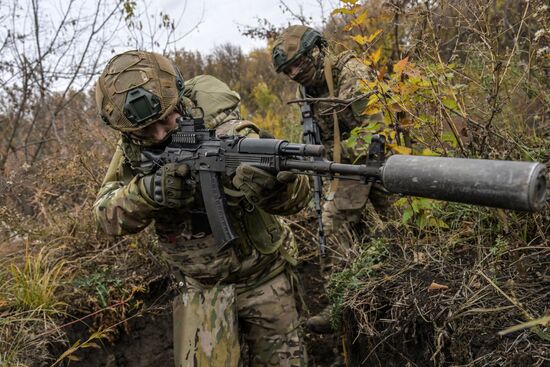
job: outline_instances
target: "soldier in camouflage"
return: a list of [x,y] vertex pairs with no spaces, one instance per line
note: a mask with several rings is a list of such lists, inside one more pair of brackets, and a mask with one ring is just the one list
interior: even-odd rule
[[[301,98],[335,97],[342,100],[355,100],[347,106],[335,108],[326,102],[314,103],[312,109],[320,130],[322,143],[325,147],[329,159],[346,163],[354,163],[361,153],[355,146],[350,146],[347,142],[353,129],[367,125],[371,121],[381,122],[381,115],[369,116],[362,115],[367,106],[368,98],[356,98],[365,94],[365,82],[376,80],[376,73],[372,71],[349,50],[337,55],[329,54],[327,40],[317,30],[301,25],[294,25],[285,29],[276,40],[273,46],[272,55],[273,64],[277,72],[281,72],[299,84],[298,95]],[[366,185],[352,181],[337,181],[332,184],[323,207],[322,219],[326,236],[332,234],[345,223],[359,223],[369,198],[376,209],[387,207],[388,203],[383,188],[373,185]],[[313,331],[320,333],[331,332],[330,309],[326,307],[320,314],[312,317],[306,322],[306,326]],[[329,241],[329,253],[323,264],[323,275],[326,283],[333,267],[341,256],[342,250],[335,247],[335,241]]]
[[[193,106],[202,108],[207,127],[216,129],[217,134],[239,134],[257,138],[261,132],[254,124],[239,118],[239,96],[220,81],[210,76],[199,76],[185,82],[175,64],[165,57],[152,52],[128,51],[112,58],[99,78],[96,88],[96,102],[103,123],[121,132],[121,137],[94,205],[94,212],[99,228],[111,235],[125,235],[139,232],[152,223],[165,258],[178,280],[180,294],[173,300],[175,366],[240,366],[247,360],[251,366],[306,366],[305,350],[299,333],[298,316],[290,278],[293,259],[286,250],[294,246],[294,235],[278,216],[296,213],[310,201],[309,183],[305,177],[286,172],[274,176],[260,169],[245,165],[238,167],[235,177],[224,179],[224,188],[230,212],[230,218],[239,236],[236,244],[218,251],[206,215],[197,179],[186,164],[167,164],[157,168],[152,162],[177,126],[176,118],[191,114]],[[242,355],[242,350],[248,350],[249,356]],[[248,348],[240,348],[244,341]]]

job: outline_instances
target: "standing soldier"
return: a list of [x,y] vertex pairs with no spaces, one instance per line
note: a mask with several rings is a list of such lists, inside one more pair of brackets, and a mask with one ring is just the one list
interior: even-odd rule
[[[371,116],[367,118],[363,113],[367,106],[368,98],[357,98],[365,93],[365,82],[376,80],[376,74],[370,70],[349,50],[335,56],[329,54],[327,40],[315,29],[301,25],[294,25],[285,29],[275,41],[272,52],[272,58],[275,69],[299,84],[298,95],[302,98],[312,98],[333,97],[343,100],[354,100],[347,105],[335,107],[325,102],[313,103],[312,108],[313,114],[319,126],[321,140],[328,154],[328,158],[337,162],[354,163],[360,153],[346,142],[354,128],[365,126],[371,121],[381,121],[381,116]],[[333,181],[323,208],[322,220],[325,233],[328,237],[344,223],[358,223],[369,198],[376,209],[387,206],[386,196],[380,186],[366,185],[352,181]],[[319,314],[310,318],[305,324],[313,332],[328,333],[332,331],[330,319],[330,308],[327,307]],[[338,259],[339,250],[333,244],[329,254],[322,264],[325,287],[332,268]]]
[[[99,227],[110,236],[137,233],[153,222],[160,247],[178,282],[180,294],[174,299],[174,349],[176,366],[236,366],[247,360],[254,366],[305,366],[305,354],[298,328],[298,315],[289,276],[292,259],[285,251],[294,241],[291,231],[277,216],[295,213],[304,207],[310,199],[309,183],[305,177],[282,171],[276,176],[252,166],[240,165],[234,177],[224,179],[224,189],[229,209],[229,216],[240,239],[235,244],[218,251],[206,216],[198,181],[186,164],[169,163],[159,167],[156,159],[164,150],[164,146],[178,126],[176,120],[182,116],[190,116],[193,106],[202,108],[207,127],[216,129],[217,134],[237,134],[258,138],[259,129],[250,122],[239,120],[239,96],[220,81],[210,76],[199,76],[185,82],[175,64],[160,54],[138,51],[128,51],[112,58],[99,78],[96,88],[97,107],[103,123],[121,132],[121,137],[94,205],[94,213]],[[249,357],[241,356],[240,340],[248,344]]]

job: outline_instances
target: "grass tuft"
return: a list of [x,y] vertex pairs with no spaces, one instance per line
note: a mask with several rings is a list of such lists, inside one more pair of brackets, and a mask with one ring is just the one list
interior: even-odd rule
[[9,270],[11,277],[8,287],[8,292],[11,299],[12,306],[21,310],[33,310],[40,309],[52,313],[60,312],[65,308],[65,304],[57,299],[56,292],[64,281],[64,270],[66,262],[63,260],[52,261],[50,254],[44,248],[34,255],[27,251],[23,264],[10,263]]

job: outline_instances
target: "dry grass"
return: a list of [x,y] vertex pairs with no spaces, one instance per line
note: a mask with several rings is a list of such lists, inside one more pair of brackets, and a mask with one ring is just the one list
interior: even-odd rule
[[[446,226],[418,227],[414,219],[405,224],[400,219],[406,203],[387,221],[368,214],[360,232],[347,228],[339,236],[341,271],[334,275],[331,297],[347,336],[346,340],[355,365],[384,366],[542,366],[550,362],[548,319],[550,300],[550,270],[550,209],[535,215],[452,204],[438,204],[422,213],[444,221]],[[0,367],[31,366],[41,363],[62,364],[76,352],[103,339],[115,342],[118,333],[124,331],[127,319],[143,311],[141,300],[151,283],[166,276],[166,269],[158,261],[153,236],[149,232],[115,241],[97,234],[90,210],[116,142],[115,136],[94,121],[93,98],[83,95],[79,105],[68,108],[65,120],[56,122],[57,129],[32,168],[24,164],[23,149],[10,157],[5,174],[0,177],[0,333]],[[549,59],[543,52],[550,44],[549,13],[536,10],[545,5],[543,0],[527,2],[506,1],[438,1],[442,8],[406,7],[397,10],[398,0],[390,8],[377,1],[379,11],[399,10],[399,32],[407,40],[398,59],[408,55],[422,73],[431,75],[440,83],[428,91],[433,100],[427,105],[418,102],[409,112],[416,116],[429,115],[431,124],[421,131],[411,131],[418,144],[451,154],[493,158],[550,161]],[[297,235],[300,261],[316,261],[316,220],[309,210],[287,220]],[[373,16],[373,27],[385,29],[383,35],[394,34],[390,15],[377,24]],[[458,109],[450,111],[440,102],[441,95],[453,96]],[[454,148],[445,135],[451,130],[457,132],[462,145]],[[75,339],[70,332],[77,324],[86,335]],[[384,43],[384,53],[400,42]]]
[[[68,359],[75,359],[75,351],[92,346],[97,339],[114,340],[119,332],[123,330],[125,319],[142,311],[139,296],[146,291],[148,284],[166,275],[165,270],[152,253],[155,249],[150,232],[118,241],[97,235],[91,209],[111,152],[105,149],[105,145],[114,147],[113,136],[86,123],[74,126],[67,137],[74,143],[58,151],[53,148],[51,157],[32,167],[24,166],[12,170],[0,180],[0,244],[2,263],[0,272],[0,366],[31,366],[49,362],[56,366]],[[76,329],[85,337],[81,340],[75,340],[71,333]],[[66,353],[53,354],[65,345]]]
[[437,215],[449,224],[449,229],[420,230],[395,221],[385,242],[375,238],[353,246],[349,264],[332,278],[331,296],[339,312],[344,318],[344,324],[356,342],[350,346],[356,364],[374,366],[396,366],[401,365],[422,366],[543,365],[549,360],[550,329],[540,322],[534,322],[530,327],[516,328],[500,337],[498,333],[512,326],[548,315],[550,300],[549,285],[550,245],[548,241],[550,211],[535,215],[502,212],[495,217],[492,209],[478,209],[455,204],[444,204]]

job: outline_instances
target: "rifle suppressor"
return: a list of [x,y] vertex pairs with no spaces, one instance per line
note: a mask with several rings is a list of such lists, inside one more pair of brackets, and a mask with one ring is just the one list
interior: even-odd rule
[[547,186],[546,167],[540,163],[435,157],[395,155],[388,158],[382,167],[381,178],[382,183],[388,191],[395,193],[501,208],[528,211],[537,211],[543,207],[547,199]]

